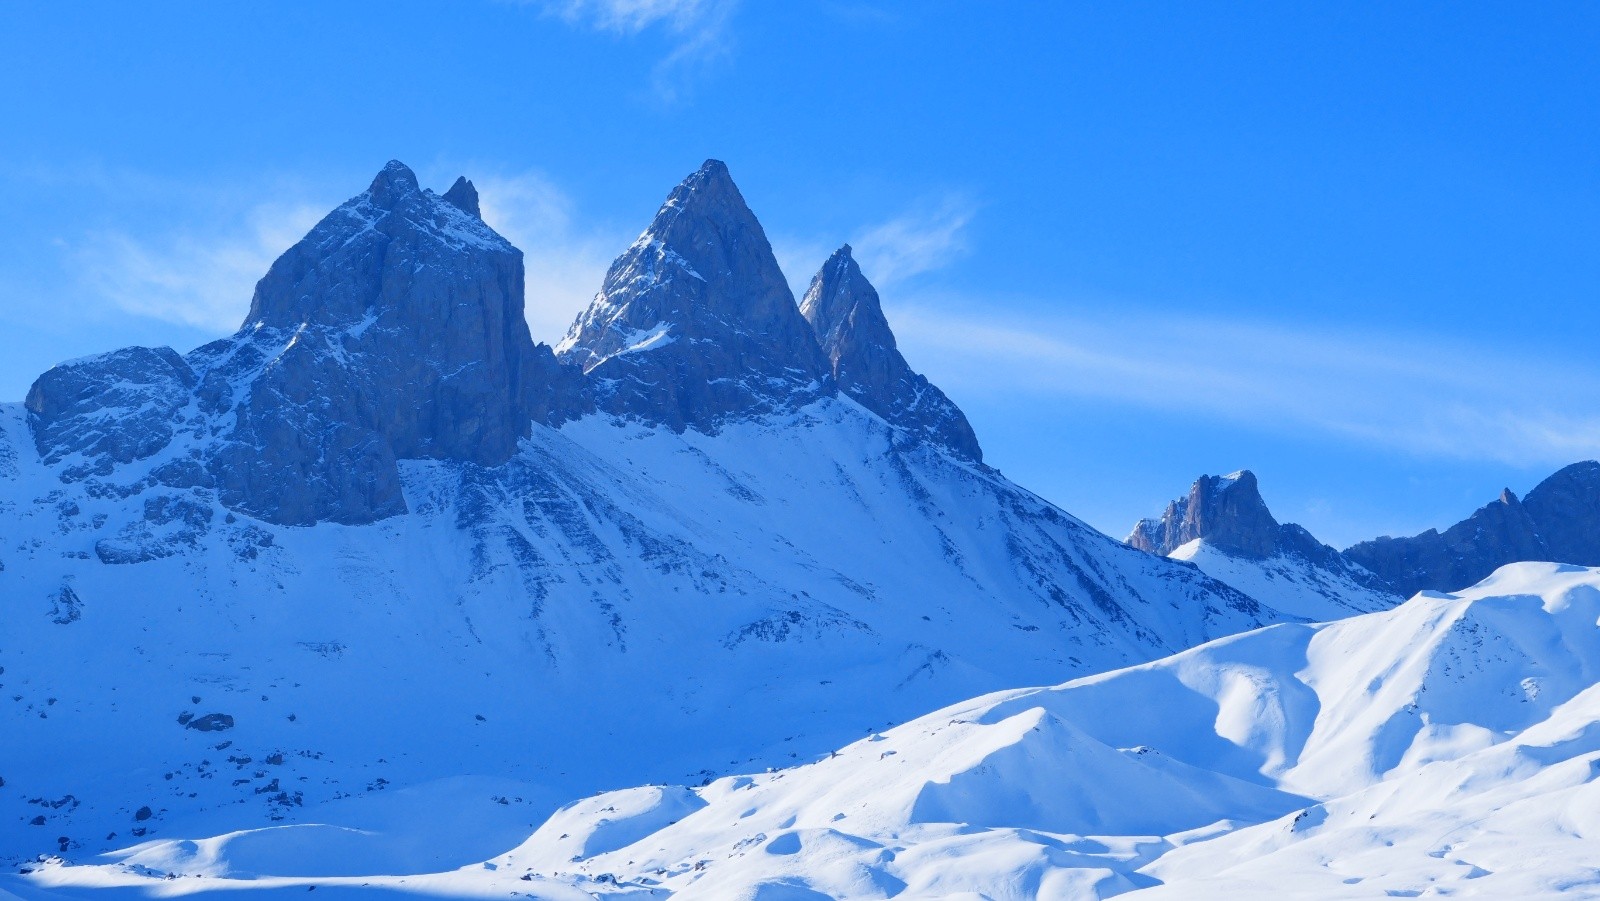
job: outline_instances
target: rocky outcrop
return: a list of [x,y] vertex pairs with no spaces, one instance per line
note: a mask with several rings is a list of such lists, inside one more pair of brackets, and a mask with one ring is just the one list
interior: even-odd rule
[[1187,542],[1202,538],[1214,546],[1235,555],[1261,560],[1278,552],[1284,533],[1260,497],[1256,477],[1245,469],[1227,476],[1203,476],[1194,482],[1187,496],[1171,502],[1160,518],[1140,520],[1125,541],[1128,545],[1159,555],[1166,555]]
[[557,363],[550,348],[533,344],[524,319],[522,254],[481,221],[472,183],[460,178],[444,198],[420,187],[408,167],[391,161],[364,192],[333,211],[274,263],[256,290],[241,331],[180,358],[169,350],[134,348],[50,370],[30,393],[36,443],[48,463],[79,453],[86,471],[106,476],[116,465],[149,456],[167,445],[180,426],[194,429],[191,459],[168,461],[161,484],[213,487],[224,505],[277,524],[365,523],[405,511],[396,461],[440,458],[493,467],[509,459],[534,422],[558,423],[590,408],[582,375]]
[[975,435],[963,412],[923,376],[913,371],[899,351],[894,336],[883,313],[877,292],[860,270],[849,245],[842,246],[828,260],[813,279],[799,309],[813,330],[839,389],[860,404],[914,438],[937,444],[971,461],[982,462],[982,453]]
[[724,164],[711,159],[673,190],[645,232],[611,265],[599,294],[556,348],[561,360],[578,366],[593,379],[600,408],[612,414],[672,428],[716,432],[728,420],[795,409],[831,393],[829,370],[810,328],[801,315],[760,224],[749,209]]
[[[557,425],[596,410],[654,425],[714,433],[731,421],[791,411],[843,391],[914,441],[936,445],[977,463],[982,453],[963,413],[901,357],[874,292],[845,247],[817,275],[802,316],[760,225],[721,162],[709,161],[674,190],[641,237],[615,261],[594,304],[579,317],[557,351],[532,342],[523,315],[523,255],[482,221],[476,187],[461,177],[442,196],[421,187],[411,169],[392,160],[358,196],[336,208],[272,265],[258,284],[241,330],[181,357],[170,349],[131,348],[59,366],[39,378],[27,400],[33,437],[41,458],[67,480],[91,480],[94,493],[127,498],[160,487],[280,525],[371,522],[406,512],[399,461],[443,459],[492,469],[510,460],[535,423]],[[110,562],[140,562],[178,551],[187,543],[171,522],[138,521],[101,540],[96,553]]]
[[1584,461],[1567,466],[1540,483],[1524,497],[1523,506],[1536,528],[1551,561],[1588,566],[1600,566],[1600,462]]
[[1202,476],[1192,486],[1187,496],[1172,501],[1159,519],[1141,519],[1124,542],[1149,553],[1196,561],[1207,573],[1249,593],[1261,592],[1257,599],[1293,610],[1292,598],[1300,597],[1301,615],[1319,620],[1387,607],[1401,599],[1389,582],[1324,544],[1296,523],[1279,524],[1266,506],[1253,473],[1245,469],[1226,476]]
[[391,161],[365,192],[335,210],[272,266],[257,288],[249,316],[239,334],[192,353],[190,363],[203,375],[199,394],[209,412],[233,414],[235,427],[213,458],[212,469],[223,503],[277,523],[367,522],[404,511],[396,460],[444,458],[491,466],[507,461],[535,421],[553,422],[582,411],[582,381],[559,366],[548,348],[534,346],[524,320],[522,254],[478,218],[476,192],[465,179],[458,180],[446,199],[420,188],[408,167]]
[[170,348],[131,347],[60,364],[38,377],[25,398],[36,447],[46,465],[66,464],[61,474],[69,481],[108,473],[117,465],[145,459],[167,447],[179,426],[181,412],[189,405],[196,377],[183,358]]
[[1382,537],[1347,548],[1345,554],[1409,593],[1421,590],[1455,591],[1473,585],[1507,563],[1536,561],[1600,566],[1600,463],[1587,461],[1567,466],[1540,483],[1521,501],[1507,488],[1499,498],[1443,532],[1431,529],[1412,537]]

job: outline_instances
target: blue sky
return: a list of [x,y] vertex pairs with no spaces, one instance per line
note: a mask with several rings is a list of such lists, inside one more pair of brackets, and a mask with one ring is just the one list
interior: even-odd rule
[[12,211],[0,220],[0,398],[15,400],[53,362],[133,342],[189,348],[231,330],[244,315],[255,278],[323,212],[359,191],[388,158],[402,158],[438,189],[463,172],[480,184],[489,218],[528,253],[530,323],[538,339],[554,341],[671,186],[708,156],[726,159],[798,286],[839,242],[854,242],[910,358],[968,411],[993,465],[1118,538],[1202,473],[1254,468],[1274,511],[1334,543],[1449,524],[1508,485],[1521,493],[1561,464],[1600,455],[1600,6],[1584,3],[1236,4],[631,0],[290,3],[253,6],[151,2],[0,6],[0,182]]

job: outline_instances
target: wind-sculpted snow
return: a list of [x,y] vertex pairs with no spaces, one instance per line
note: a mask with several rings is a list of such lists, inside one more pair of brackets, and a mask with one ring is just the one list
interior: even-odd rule
[[[363,841],[339,838],[347,866],[305,865],[298,849],[270,853],[269,833],[245,832],[197,842],[151,840],[92,862],[46,862],[17,886],[71,891],[106,886],[154,886],[176,875],[186,891],[264,886],[227,878],[270,876],[265,887],[327,886],[462,895],[526,892],[538,897],[773,898],[983,897],[1006,901],[1040,898],[1355,898],[1454,895],[1500,898],[1589,897],[1600,891],[1600,687],[1600,569],[1521,563],[1460,595],[1420,595],[1396,608],[1323,625],[1278,625],[1222,639],[1161,660],[1045,688],[1002,691],[946,707],[780,770],[611,791],[570,802],[502,851],[427,875],[359,866],[432,825],[433,804],[396,804]],[[324,829],[376,821],[369,811],[330,805],[317,812]],[[502,818],[485,827],[503,839],[511,831]],[[460,785],[464,806],[484,792]]]
[[[728,424],[715,436],[587,417],[556,429],[535,425],[512,459],[499,467],[418,459],[397,464],[407,514],[363,526],[277,527],[225,509],[210,490],[147,487],[126,496],[63,481],[31,451],[0,486],[7,527],[0,553],[0,729],[8,738],[0,763],[1,854],[63,852],[74,859],[158,837],[319,821],[316,805],[469,774],[495,775],[522,786],[509,802],[531,829],[560,799],[647,781],[697,782],[746,767],[790,764],[966,695],[1144,660],[1278,618],[1278,614],[1186,567],[1121,546],[987,470],[927,445],[907,445],[893,428],[850,401],[832,398],[784,416]],[[10,406],[2,445],[28,447],[25,410]]]

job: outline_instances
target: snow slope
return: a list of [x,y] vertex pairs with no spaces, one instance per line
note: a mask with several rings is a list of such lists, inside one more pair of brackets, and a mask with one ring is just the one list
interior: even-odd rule
[[1313,559],[1301,554],[1280,552],[1264,558],[1253,559],[1231,554],[1199,537],[1180,546],[1167,555],[1172,559],[1193,563],[1208,575],[1289,615],[1315,621],[1327,621],[1390,608],[1400,600],[1396,595],[1375,587],[1370,575],[1364,580],[1355,577],[1356,565],[1337,560]]
[[1323,625],[1278,625],[1219,640],[1168,658],[1047,688],[997,692],[882,730],[798,766],[685,787],[658,784],[605,793],[567,804],[512,850],[432,876],[394,876],[363,869],[336,880],[314,873],[260,832],[138,845],[96,862],[49,862],[3,886],[24,897],[161,886],[163,891],[322,886],[458,895],[525,893],[534,897],[705,898],[1148,898],[1592,897],[1600,894],[1596,776],[1600,773],[1600,569],[1518,563],[1456,595],[1423,594],[1393,609]]
[[[510,463],[492,469],[442,460],[401,463],[407,514],[363,526],[277,527],[215,506],[203,490],[146,489],[128,497],[61,482],[33,451],[21,407],[0,407],[0,855],[14,860],[62,850],[75,858],[157,836],[209,834],[326,819],[316,805],[471,776],[501,786],[434,802],[441,820],[498,807],[513,833],[487,827],[477,841],[414,861],[426,870],[502,852],[566,798],[649,781],[681,782],[811,758],[854,737],[972,694],[1145,660],[1280,617],[1187,567],[1124,548],[988,470],[922,444],[905,447],[894,430],[849,400],[833,398],[790,415],[733,423],[716,436],[627,425],[597,414],[556,429],[537,426]],[[103,562],[106,541],[135,546],[137,563]],[[166,465],[160,457],[119,470],[118,479],[138,484],[138,465]],[[363,814],[336,822],[365,829]]]

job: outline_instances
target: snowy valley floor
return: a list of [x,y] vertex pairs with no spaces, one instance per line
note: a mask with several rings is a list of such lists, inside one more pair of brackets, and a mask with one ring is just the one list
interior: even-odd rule
[[552,898],[805,899],[840,898],[1145,898],[1597,897],[1600,886],[1600,569],[1518,563],[1458,595],[1423,593],[1395,609],[1320,625],[1278,625],[1224,638],[1165,659],[1045,688],[999,692],[937,711],[799,766],[691,786],[645,786],[579,799],[532,830],[519,817],[516,785],[467,777],[325,806],[324,822],[142,843],[96,859],[46,860],[0,880],[0,891],[24,898],[256,891]]

